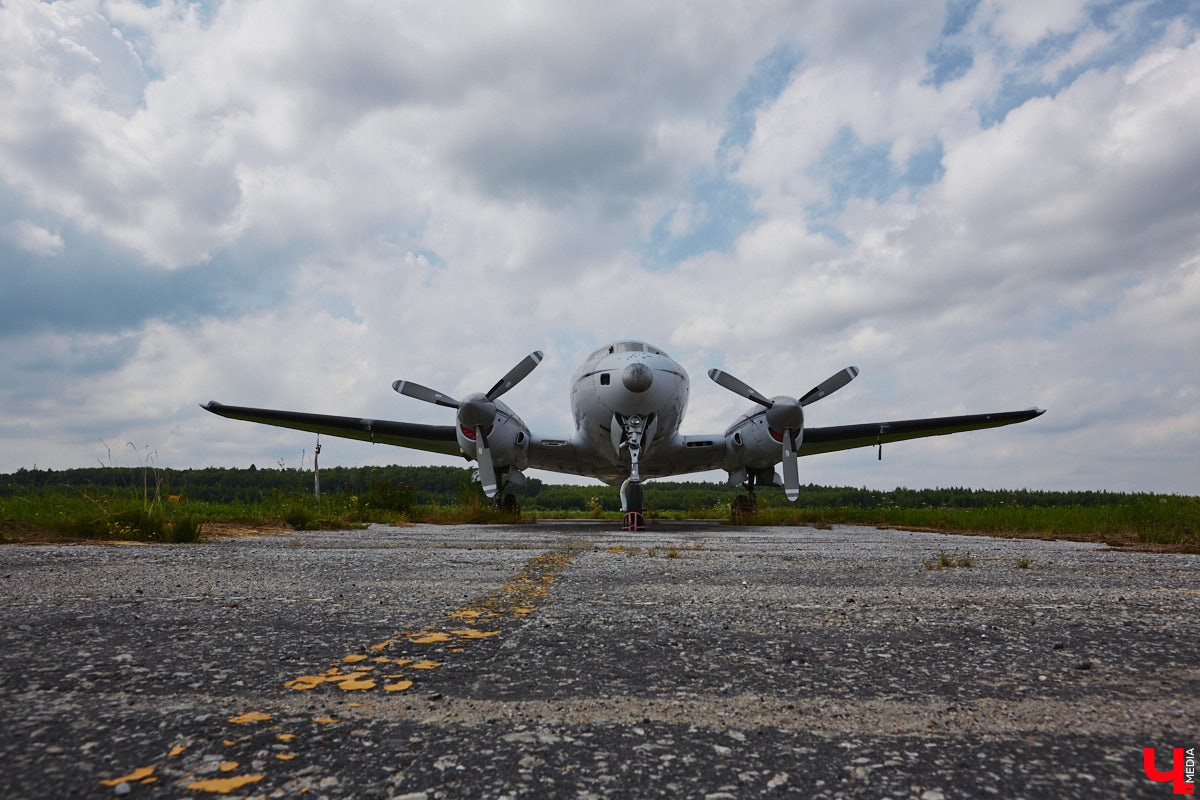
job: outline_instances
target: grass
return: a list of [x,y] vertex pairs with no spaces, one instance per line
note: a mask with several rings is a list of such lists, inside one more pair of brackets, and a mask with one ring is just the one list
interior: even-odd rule
[[[497,509],[475,486],[463,486],[455,504],[416,506],[414,488],[380,483],[358,496],[343,492],[328,493],[318,502],[310,494],[273,492],[254,502],[221,503],[193,501],[182,496],[164,495],[152,479],[125,487],[65,486],[30,487],[0,497],[0,542],[74,539],[167,542],[193,542],[220,525],[306,529],[346,529],[373,523],[510,524],[546,519],[588,518],[619,522],[621,513],[602,510],[597,502],[580,511],[539,510],[523,515]],[[753,524],[823,527],[839,524],[1047,539],[1062,538],[1149,549],[1200,552],[1200,497],[1144,495],[1100,505],[1004,506],[973,508],[852,508],[763,504],[754,515]],[[730,518],[730,505],[719,504],[682,511],[648,509],[647,517],[662,519]]]
[[168,542],[173,543],[199,541],[206,527],[291,528],[295,530],[331,530],[361,528],[371,523],[400,524],[418,521],[440,524],[518,523],[525,520],[519,515],[499,509],[481,496],[468,493],[454,506],[415,506],[387,491],[377,496],[368,493],[360,496],[339,493],[325,494],[320,501],[308,494],[274,493],[254,503],[220,503],[193,501],[174,496],[164,499],[148,492],[144,497],[140,486],[133,490],[89,487],[51,487],[32,489],[16,495],[0,497],[0,542],[75,540]]
[[952,508],[836,508],[760,507],[755,516],[755,525],[799,525],[826,527],[832,524],[849,524],[944,532],[973,533],[1027,538],[1066,539],[1107,543],[1114,546],[1161,547],[1200,553],[1200,497],[1170,496],[1142,496],[1127,502],[1085,506]]
[[923,564],[927,570],[935,570],[939,571],[952,568],[971,568],[974,564],[974,559],[967,553],[948,553],[943,551],[938,553],[937,557],[923,561]]

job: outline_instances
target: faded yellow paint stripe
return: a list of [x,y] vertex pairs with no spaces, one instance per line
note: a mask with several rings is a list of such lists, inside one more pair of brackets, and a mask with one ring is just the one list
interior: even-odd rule
[[[360,674],[342,673],[338,665],[359,663],[369,659],[376,664],[392,663],[415,670],[429,671],[442,666],[446,658],[465,651],[466,645],[501,635],[505,624],[518,620],[532,613],[562,571],[587,546],[575,541],[570,546],[536,556],[498,589],[443,615],[439,623],[417,631],[400,632],[380,642],[364,647],[363,651],[345,655],[321,675],[300,675],[285,682],[287,688],[297,691],[310,691],[333,682],[342,690],[364,692],[379,688],[380,684],[361,673],[370,667],[356,667]],[[381,686],[385,691],[394,692],[412,687],[411,679]],[[380,654],[393,648],[406,650],[404,657],[394,659]],[[486,621],[486,628],[462,627],[463,619],[476,624]],[[407,676],[395,674],[383,676],[394,680]],[[431,650],[439,654],[439,659],[430,658]]]

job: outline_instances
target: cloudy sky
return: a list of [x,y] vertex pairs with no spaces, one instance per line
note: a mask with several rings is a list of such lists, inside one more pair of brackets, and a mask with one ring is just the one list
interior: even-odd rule
[[[721,366],[767,394],[800,393],[847,364],[862,368],[858,381],[808,411],[810,426],[1038,407],[1049,413],[1022,426],[891,446],[803,459],[801,480],[846,485],[1139,490],[1200,494],[1200,12],[1195,2],[993,2],[529,3],[379,2],[4,0],[0,16],[0,469],[135,464],[149,452],[160,466],[311,465],[312,436],[213,417],[197,407],[205,401],[446,424],[452,412],[395,395],[389,384],[402,376],[453,394],[484,390],[529,351],[544,349],[546,361],[506,399],[537,432],[569,432],[568,378],[592,349],[617,338],[642,338],[668,351],[693,377],[686,433],[719,433],[747,404],[704,376]],[[325,438],[321,464],[462,463],[458,460]]]

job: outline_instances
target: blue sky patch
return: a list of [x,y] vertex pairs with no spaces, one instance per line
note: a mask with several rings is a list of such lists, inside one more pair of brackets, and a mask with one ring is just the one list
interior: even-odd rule
[[844,126],[830,144],[821,158],[809,171],[810,176],[826,182],[829,187],[829,202],[812,204],[808,210],[815,219],[828,218],[844,209],[846,203],[853,198],[871,199],[881,204],[902,188],[908,188],[912,193],[940,179],[945,172],[942,164],[943,146],[940,140],[935,140],[926,147],[912,154],[907,160],[903,171],[896,170],[890,157],[889,143],[865,144],[849,126]]
[[[641,249],[646,267],[661,270],[705,252],[729,252],[735,240],[758,216],[752,208],[753,192],[730,178],[755,130],[757,112],[777,99],[789,83],[803,56],[799,48],[789,43],[783,43],[759,60],[743,85],[730,103],[726,114],[728,126],[717,147],[715,168],[699,170],[688,181],[689,201],[681,203],[661,218],[654,227],[645,246]],[[671,232],[678,222],[683,231]]]

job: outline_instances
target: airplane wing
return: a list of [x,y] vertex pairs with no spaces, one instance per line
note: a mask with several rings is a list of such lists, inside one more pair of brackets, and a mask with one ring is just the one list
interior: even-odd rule
[[906,440],[1002,426],[1030,420],[1044,413],[1044,409],[1033,408],[1028,410],[860,424],[840,426],[804,428],[802,444],[798,451],[798,456],[804,456]]
[[387,444],[456,456],[461,455],[453,426],[440,426],[267,409],[229,406],[213,401],[200,406],[210,412],[224,417],[376,443]]

